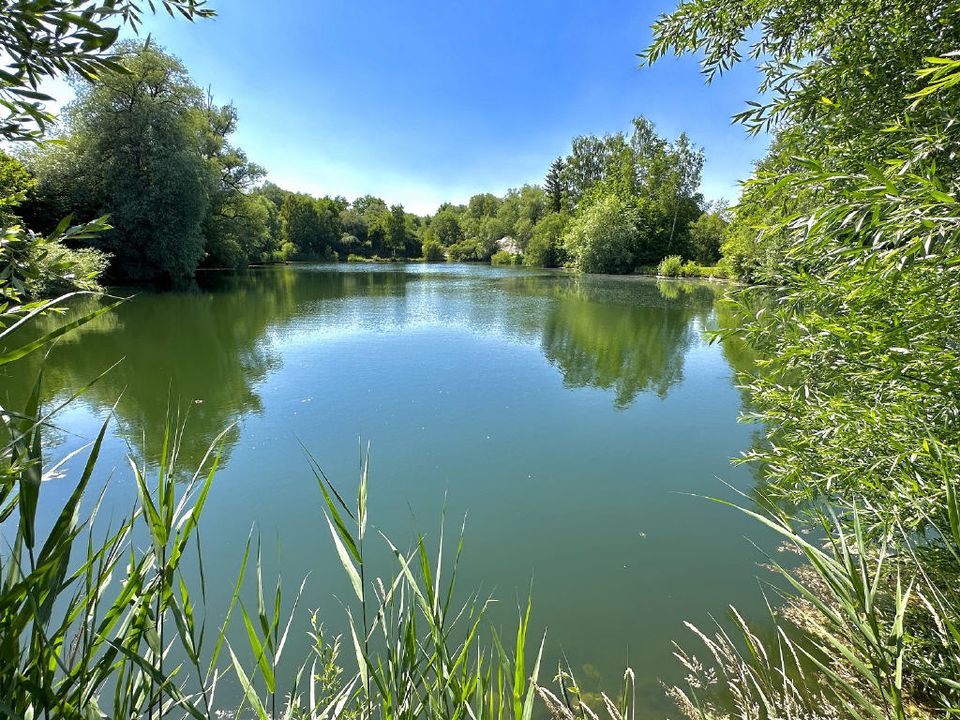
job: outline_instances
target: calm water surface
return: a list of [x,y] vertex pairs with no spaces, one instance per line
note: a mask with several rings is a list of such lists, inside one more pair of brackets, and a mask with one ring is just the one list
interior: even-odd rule
[[[743,400],[731,377],[752,360],[741,348],[708,343],[703,331],[725,322],[715,286],[643,279],[575,278],[565,274],[449,265],[363,266],[301,265],[203,277],[196,292],[140,295],[57,346],[44,369],[48,401],[63,397],[123,359],[59,419],[59,430],[48,437],[52,458],[88,442],[119,397],[100,473],[109,486],[104,514],[129,509],[136,492],[125,456],[157,458],[160,428],[170,405],[188,417],[184,456],[198,463],[208,443],[230,423],[222,466],[206,508],[203,529],[211,609],[225,608],[250,527],[262,534],[266,571],[282,574],[290,593],[309,572],[303,608],[318,608],[328,627],[341,632],[349,589],[337,562],[301,443],[347,494],[357,486],[359,443],[371,444],[371,521],[403,546],[420,530],[435,540],[443,507],[452,526],[468,518],[459,588],[493,593],[498,599],[490,622],[509,630],[532,583],[535,626],[548,629],[546,679],[563,652],[588,689],[616,685],[626,661],[636,669],[644,716],[675,715],[658,684],[683,676],[671,655],[671,640],[693,642],[682,621],[706,622],[734,603],[748,615],[762,616],[757,580],[762,555],[746,539],[772,544],[752,521],[731,510],[691,495],[735,497],[726,484],[750,492],[751,473],[727,462],[750,445],[755,428],[735,422]],[[38,369],[35,357],[0,379],[0,394],[15,404]],[[67,478],[43,487],[50,513],[70,490]],[[305,652],[306,639],[288,649],[291,660]]]

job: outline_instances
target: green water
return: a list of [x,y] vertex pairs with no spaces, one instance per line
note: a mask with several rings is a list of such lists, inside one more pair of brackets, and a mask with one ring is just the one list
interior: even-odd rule
[[[708,343],[703,331],[729,321],[717,306],[718,286],[644,279],[577,278],[557,273],[461,266],[301,265],[203,276],[194,292],[140,295],[57,345],[44,368],[47,402],[62,398],[122,360],[61,415],[48,440],[52,459],[90,440],[114,403],[118,406],[99,472],[109,485],[103,515],[129,508],[136,493],[125,455],[157,459],[161,423],[171,405],[188,418],[184,456],[197,463],[210,440],[232,423],[220,471],[202,523],[211,614],[226,604],[245,540],[252,526],[262,535],[267,573],[282,573],[290,590],[309,572],[303,608],[318,608],[329,629],[342,632],[349,589],[336,560],[301,442],[348,495],[357,484],[359,443],[371,444],[371,522],[404,546],[418,529],[435,539],[442,507],[453,526],[466,516],[466,547],[458,585],[465,591],[480,588],[501,600],[491,609],[490,622],[508,629],[533,583],[535,627],[548,629],[546,678],[562,651],[588,688],[616,685],[627,660],[637,673],[642,716],[675,715],[658,684],[683,677],[671,654],[671,640],[693,641],[682,621],[706,622],[734,603],[749,617],[763,615],[757,581],[763,556],[745,537],[770,546],[770,538],[741,514],[690,494],[734,498],[732,487],[750,492],[751,473],[727,461],[750,445],[756,428],[736,423],[743,399],[731,376],[752,361],[742,348]],[[0,377],[0,397],[16,407],[39,367],[34,356]],[[68,478],[46,483],[42,498],[50,513],[70,490]],[[299,631],[287,657],[298,660],[307,643]]]

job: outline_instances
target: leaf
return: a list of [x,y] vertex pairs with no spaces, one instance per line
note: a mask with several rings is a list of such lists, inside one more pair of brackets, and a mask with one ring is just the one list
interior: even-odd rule
[[19,359],[49,344],[54,340],[114,309],[125,300],[120,300],[97,310],[86,314],[75,320],[65,324],[35,340],[0,354],[0,366]]
[[259,720],[270,720],[265,708],[252,683],[244,671],[232,648],[228,641],[227,646],[236,675],[243,691],[246,701],[256,713]]
[[240,608],[242,616],[247,633],[249,643],[261,672],[265,680],[268,692],[273,693],[276,688],[276,681],[266,654],[265,647],[261,642],[256,631],[242,602],[241,601]]
[[340,538],[339,534],[331,521],[329,516],[325,514],[325,518],[330,529],[331,535],[334,541],[337,553],[343,567],[349,578],[355,594],[358,600],[363,601],[363,589],[360,576],[352,561],[349,553]]

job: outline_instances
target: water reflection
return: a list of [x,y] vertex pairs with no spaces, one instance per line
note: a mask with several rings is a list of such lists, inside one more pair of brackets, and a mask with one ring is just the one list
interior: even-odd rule
[[[263,554],[284,578],[312,577],[307,606],[319,608],[338,633],[342,608],[334,596],[349,593],[319,514],[320,503],[299,443],[321,460],[328,475],[350,492],[356,477],[358,434],[374,444],[370,515],[389,537],[404,539],[412,529],[434,534],[441,503],[453,519],[469,513],[469,560],[459,578],[462,588],[492,590],[504,603],[491,609],[491,621],[504,628],[515,619],[514,599],[523,597],[536,577],[536,621],[552,628],[544,667],[553,665],[561,647],[575,667],[594,662],[590,691],[620,674],[626,645],[638,676],[652,683],[640,689],[651,718],[667,715],[657,679],[678,680],[670,648],[687,618],[702,623],[730,603],[762,614],[762,598],[754,592],[755,558],[742,536],[757,537],[750,519],[686,495],[726,496],[717,476],[746,491],[751,487],[746,470],[730,467],[727,460],[749,444],[749,429],[735,422],[742,401],[730,384],[730,369],[749,370],[754,360],[747,349],[731,343],[708,348],[702,330],[736,326],[736,315],[717,301],[725,288],[700,282],[574,276],[566,273],[446,265],[344,266],[269,267],[237,275],[208,274],[193,292],[142,294],[59,343],[46,362],[45,401],[61,399],[120,359],[124,362],[87,391],[81,404],[60,419],[73,444],[87,441],[116,399],[119,422],[103,448],[101,469],[121,468],[105,504],[126,509],[137,491],[122,469],[128,446],[155,463],[160,445],[156,433],[172,404],[190,411],[184,461],[193,465],[227,424],[239,422],[226,447],[228,456],[205,510],[211,608],[227,607],[243,542],[253,525],[278,544]],[[0,376],[0,403],[21,407],[43,358],[33,355]],[[293,628],[290,656],[305,657],[306,628]],[[53,482],[44,497],[70,490]]]
[[[246,273],[240,276],[210,275],[190,292],[140,294],[61,339],[46,356],[37,352],[6,368],[0,379],[0,394],[6,407],[22,408],[42,365],[44,396],[47,402],[59,401],[96,379],[79,399],[103,415],[116,403],[115,414],[123,435],[147,462],[158,462],[162,441],[161,430],[169,414],[188,421],[191,432],[184,435],[181,456],[187,469],[199,463],[212,440],[227,427],[263,409],[258,385],[283,362],[268,339],[270,333],[306,313],[318,312],[320,301],[351,296],[401,296],[406,286],[400,275],[328,273],[319,281],[316,273],[296,271]],[[78,316],[96,309],[99,300],[87,298],[71,307]],[[223,452],[226,460],[238,433],[234,431],[227,436]],[[63,317],[44,318],[40,329],[52,329]]]
[[705,321],[713,306],[712,294],[705,296],[699,293],[691,297],[666,293],[664,284],[654,286],[645,282],[625,293],[621,287],[583,283],[559,297],[547,317],[543,329],[543,346],[546,357],[561,369],[566,385],[572,387],[590,386],[614,390],[614,403],[619,409],[629,406],[641,392],[651,391],[662,397],[683,378],[684,358],[691,344],[699,339]]
[[[703,328],[736,322],[732,312],[717,304],[718,287],[704,283],[651,281],[643,279],[578,278],[565,274],[448,266],[361,267],[341,266],[295,266],[260,269],[237,275],[212,274],[201,277],[194,291],[162,294],[143,293],[64,338],[51,352],[44,365],[45,398],[49,402],[82,387],[119,360],[123,361],[88,389],[82,399],[100,413],[114,406],[122,434],[146,460],[156,462],[161,440],[157,433],[171,409],[188,414],[191,431],[184,439],[183,458],[188,465],[198,462],[209,444],[224,428],[262,410],[261,384],[284,362],[277,341],[292,338],[320,342],[334,332],[392,332],[416,326],[465,329],[478,335],[498,335],[515,342],[539,344],[546,359],[558,369],[567,388],[593,387],[611,391],[616,408],[628,408],[641,393],[653,392],[662,398],[683,379],[684,362],[691,345],[701,341]],[[44,359],[36,353],[0,375],[0,396],[8,407],[21,407]],[[734,369],[750,369],[753,359],[746,347],[727,342],[723,350]],[[96,300],[78,304],[76,312],[88,312]],[[237,436],[236,431],[227,438],[226,456]]]

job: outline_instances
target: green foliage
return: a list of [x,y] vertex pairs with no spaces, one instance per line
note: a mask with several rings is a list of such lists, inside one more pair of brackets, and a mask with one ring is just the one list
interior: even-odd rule
[[284,242],[280,250],[281,256],[284,261],[290,261],[296,259],[300,252],[300,249],[292,243],[288,242]]
[[193,113],[201,140],[201,157],[205,160],[208,170],[207,190],[210,200],[210,207],[203,228],[205,243],[204,265],[219,267],[237,268],[257,259],[274,244],[270,234],[273,206],[266,197],[250,192],[265,173],[263,169],[247,160],[246,154],[229,143],[228,136],[235,132],[238,118],[233,105],[218,107],[208,100],[206,106]]
[[317,199],[303,193],[284,193],[280,208],[280,217],[283,242],[295,245],[303,257],[313,259],[328,259],[332,257],[343,236],[340,221],[341,209],[336,201],[328,197]]
[[360,245],[367,239],[369,227],[366,218],[351,207],[342,210],[339,217],[341,226],[345,235],[356,239]]
[[0,139],[9,141],[41,139],[44,129],[56,119],[43,108],[43,103],[54,99],[38,91],[43,78],[72,75],[92,80],[104,73],[115,72],[119,69],[110,51],[119,37],[119,25],[138,27],[144,6],[152,10],[162,8],[172,15],[179,14],[188,19],[213,16],[213,11],[207,8],[205,0],[50,0],[40,3],[29,0],[12,0],[5,3],[0,18],[0,40],[5,52],[4,71],[0,79],[0,105],[7,114],[0,119]]
[[472,219],[477,220],[496,215],[502,201],[491,193],[481,193],[471,197],[468,203],[467,210],[467,216]]
[[[743,336],[765,359],[747,383],[753,417],[767,428],[766,440],[746,457],[759,468],[765,496],[782,508],[800,508],[792,521],[779,511],[760,518],[798,547],[809,565],[794,582],[789,610],[799,629],[781,631],[776,644],[761,641],[740,625],[752,653],[741,662],[731,641],[708,642],[715,661],[704,672],[720,672],[742,711],[762,699],[768,715],[892,718],[947,716],[960,706],[957,580],[960,576],[960,519],[954,487],[960,460],[960,427],[956,421],[958,319],[949,309],[960,305],[960,282],[954,269],[960,260],[960,168],[956,160],[960,34],[954,6],[914,1],[891,6],[799,0],[750,4],[711,0],[685,3],[658,23],[651,59],[668,50],[703,52],[707,76],[738,63],[747,29],[761,29],[751,54],[763,57],[764,97],[738,118],[752,129],[777,126],[778,137],[735,211],[723,250],[735,273],[766,284],[739,292],[737,310],[745,322]],[[687,711],[703,718],[725,712],[687,693]],[[802,537],[812,525],[829,541],[825,552]],[[831,510],[826,518],[808,511],[821,505]]]
[[[99,241],[98,247],[111,254],[123,277],[131,279],[175,281],[192,275],[204,252],[202,225],[209,208],[204,164],[195,149],[195,137],[184,113],[196,100],[197,92],[179,62],[150,47],[142,49],[126,45],[122,62],[127,73],[114,73],[109,84],[90,85],[79,92],[77,101],[68,112],[75,134],[77,183],[87,182],[96,190],[96,214],[109,213],[114,230]],[[144,137],[152,138],[149,144],[143,142]]]
[[569,214],[565,213],[551,213],[545,216],[536,226],[525,251],[523,260],[524,264],[537,267],[553,268],[562,266],[566,258],[562,240],[563,233],[569,220]]
[[726,279],[730,277],[729,271],[723,265],[711,266],[706,266],[700,265],[692,261],[685,261],[680,269],[680,276],[684,277],[717,279]]
[[282,209],[287,193],[271,183],[256,189],[265,172],[229,141],[237,126],[237,110],[231,105],[219,106],[193,82],[180,62],[150,43],[121,43],[115,69],[81,86],[77,100],[67,109],[66,132],[58,145],[48,145],[24,154],[38,181],[24,208],[24,217],[36,227],[49,227],[52,219],[71,213],[80,217],[109,213],[116,229],[93,243],[113,256],[109,275],[126,282],[175,282],[191,276],[198,265],[233,268],[281,257],[283,244],[287,242],[284,223],[289,220],[294,233],[293,243],[308,257],[328,257],[342,233],[339,218],[343,205],[332,198],[313,201],[312,218],[289,218]]
[[711,265],[717,263],[721,256],[721,249],[729,223],[725,217],[725,213],[722,209],[711,212],[706,212],[688,226],[689,241],[689,256],[698,262]]
[[111,275],[127,280],[176,282],[192,275],[204,253],[203,225],[210,207],[207,164],[198,152],[194,112],[203,95],[190,81],[183,64],[148,44],[127,43],[120,47],[122,71],[114,71],[102,82],[80,86],[77,99],[66,111],[70,134],[61,145],[45,147],[32,162],[38,179],[37,190],[48,218],[74,214],[80,218],[109,214],[114,230],[97,239],[94,246],[112,255]]
[[657,134],[652,122],[641,116],[634,119],[630,135],[621,132],[600,138],[594,136],[578,137],[573,140],[571,153],[565,160],[566,182],[573,207],[613,193],[625,201],[636,200],[655,208],[658,214],[659,233],[668,235],[660,242],[681,246],[687,222],[699,216],[701,200],[698,190],[704,157],[701,150],[695,148],[684,133],[671,143]]
[[[191,275],[197,266],[237,268],[253,262],[290,258],[289,246],[297,247],[297,258],[328,259],[350,255],[397,258],[423,256],[423,245],[438,242],[455,261],[487,261],[508,238],[508,250],[528,255],[530,264],[555,267],[569,259],[560,236],[569,218],[567,211],[555,213],[557,191],[577,206],[576,217],[607,196],[616,196],[628,210],[636,231],[623,258],[603,261],[613,272],[629,272],[642,263],[657,263],[671,247],[686,253],[690,222],[699,215],[701,201],[696,191],[703,157],[683,135],[673,144],[658,137],[649,123],[638,117],[629,141],[621,132],[598,143],[583,137],[574,142],[577,160],[554,163],[552,200],[542,187],[528,185],[508,191],[502,199],[488,193],[474,195],[466,206],[443,205],[433,218],[419,218],[370,195],[353,201],[288,192],[270,183],[256,189],[265,172],[228,142],[238,120],[233,106],[217,106],[194,85],[178,61],[149,44],[122,46],[128,73],[108,82],[91,84],[70,111],[69,131],[61,145],[31,154],[29,162],[39,181],[27,210],[30,221],[41,225],[62,214],[113,213],[117,230],[98,241],[96,246],[112,254],[111,277],[132,282],[175,282]],[[570,194],[568,170],[595,167],[580,180],[581,194]],[[129,136],[164,129],[163,141],[139,146]],[[170,158],[164,166],[144,173],[162,158]],[[602,155],[589,157],[591,148]]]
[[314,198],[305,194],[289,194],[284,197],[281,207],[280,214],[285,242],[296,246],[304,255],[313,256],[323,252],[321,221]]
[[[927,57],[953,51],[959,45],[954,6],[926,0],[915,0],[893,6],[863,6],[854,2],[828,2],[824,0],[763,0],[746,7],[734,0],[680,3],[675,11],[660,18],[654,27],[654,41],[645,55],[651,62],[668,52],[703,54],[701,69],[708,80],[746,58],[757,59],[762,78],[760,92],[770,91],[735,118],[752,130],[793,128],[800,155],[827,154],[838,146],[864,159],[885,157],[898,143],[898,138],[883,131],[890,126],[891,109],[903,107],[904,96],[923,87],[917,76]],[[763,31],[755,40],[747,41],[749,28],[762,27]],[[931,106],[921,112],[937,113]]]
[[522,260],[521,256],[512,253],[506,250],[499,250],[491,256],[490,261],[492,265],[512,265],[521,264]]
[[554,213],[560,213],[564,208],[564,200],[566,193],[565,177],[564,176],[565,164],[563,158],[558,158],[552,163],[544,182],[544,191],[549,201],[549,209]]
[[237,192],[224,202],[217,213],[210,213],[204,226],[206,256],[203,264],[213,267],[240,268],[260,258],[272,248],[273,241],[270,235],[270,203],[262,196]]
[[343,198],[324,198],[320,202],[330,202],[338,210],[337,223],[341,229],[340,244],[335,246],[340,255],[352,254],[368,258],[377,257],[388,257],[393,259],[421,257],[422,251],[421,244],[428,239],[437,240],[436,228],[404,210],[401,205],[388,206],[382,199],[368,195],[356,199],[353,203],[349,203]]
[[[565,261],[584,272],[632,272],[645,265],[658,263],[667,255],[680,253],[689,258],[697,253],[714,262],[718,245],[704,232],[699,232],[694,243],[690,235],[707,227],[695,224],[702,213],[703,200],[698,191],[704,156],[683,133],[672,143],[660,137],[647,119],[634,118],[632,132],[574,138],[570,155],[555,162],[547,178],[548,191],[537,189],[538,204],[527,204],[536,210],[516,219],[504,212],[511,199],[510,193],[504,200],[500,215],[512,221],[512,234],[535,265],[556,266]],[[593,247],[580,230],[596,204],[608,205],[614,197],[627,218],[621,225],[625,232],[614,244],[609,237],[602,250],[604,257],[583,262],[583,249]],[[566,222],[568,207],[572,209],[572,223],[568,231],[577,230],[563,252],[556,241],[557,227]]]
[[457,214],[448,208],[437,213],[430,222],[430,226],[434,234],[437,241],[444,246],[449,246],[461,242],[464,238],[463,234]]
[[465,239],[450,248],[452,258],[457,259],[485,261],[498,249],[497,244],[499,240],[510,235],[514,228],[509,219],[498,215],[502,202],[499,198],[488,193],[472,197],[469,207],[464,209],[460,219],[460,223]]
[[535,226],[546,213],[547,198],[544,190],[537,186],[526,185],[519,189],[510,189],[503,198],[497,211],[497,218],[502,224],[502,235],[493,239],[498,240],[504,236],[510,236],[519,244],[520,249],[525,249],[533,233]]
[[84,225],[69,227],[64,223],[48,236],[40,236],[18,225],[6,226],[0,239],[0,285],[4,290],[3,296],[6,302],[24,299],[33,300],[52,297],[74,290],[100,291],[98,281],[106,267],[109,258],[98,251],[91,249],[72,250],[66,244],[93,238],[109,229],[105,217]]
[[28,193],[36,182],[23,165],[16,159],[0,151],[0,225],[6,226],[15,222],[17,218],[15,210],[27,197]]
[[[144,3],[134,0],[116,2],[58,1],[39,3],[16,0],[6,4],[0,18],[0,38],[5,54],[5,70],[0,76],[0,103],[6,114],[0,121],[0,139],[5,141],[40,140],[46,127],[56,119],[42,105],[52,99],[38,91],[41,81],[63,74],[92,81],[101,74],[125,74],[129,71],[108,53],[117,41],[121,26],[138,27]],[[17,303],[70,290],[99,290],[98,280],[103,273],[109,256],[90,248],[74,249],[73,244],[89,243],[111,229],[104,218],[70,227],[70,216],[55,227],[45,221],[51,232],[44,236],[23,226],[13,211],[33,194],[35,180],[18,161],[0,152],[0,227],[2,235],[0,286],[7,301],[14,307],[4,311],[3,327],[20,315],[32,317],[33,303]],[[162,0],[145,4],[153,11],[158,8],[190,18],[213,16],[203,0]]]
[[[389,252],[391,257],[405,257],[408,245],[413,242],[412,228],[408,226],[408,219],[402,205],[392,205],[387,219],[384,243],[385,247]],[[419,256],[419,250],[411,255],[415,257]]]
[[676,254],[663,259],[658,266],[657,271],[657,275],[665,277],[679,277],[684,263],[682,258]]
[[581,271],[591,273],[626,273],[633,269],[638,237],[637,228],[630,209],[617,196],[606,196],[579,213],[569,224],[563,234],[563,245],[573,267]]
[[481,240],[466,240],[449,247],[447,253],[450,260],[457,262],[485,262],[491,257],[492,251]]
[[745,184],[738,203],[733,209],[730,223],[726,230],[721,252],[723,262],[738,279],[753,283],[773,281],[791,264],[788,255],[789,238],[783,227],[792,219],[812,210],[815,206],[815,198],[802,187],[777,180],[800,169],[796,157],[797,149],[788,134],[783,134],[774,140],[767,155],[756,165],[753,178]]
[[422,249],[423,257],[426,262],[440,262],[444,261],[446,257],[444,247],[441,243],[433,239],[427,239],[422,244]]
[[570,153],[564,160],[563,183],[567,190],[572,205],[576,206],[595,184],[605,178],[615,176],[618,165],[617,161],[626,147],[626,141],[622,134],[600,137],[591,136],[579,136],[572,140]]

